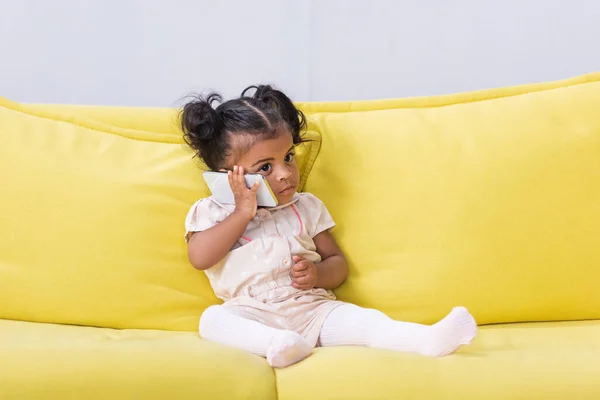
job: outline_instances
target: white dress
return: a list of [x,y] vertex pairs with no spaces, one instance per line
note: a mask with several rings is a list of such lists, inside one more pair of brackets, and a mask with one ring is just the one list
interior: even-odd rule
[[[335,225],[324,204],[311,193],[295,194],[291,202],[274,208],[259,208],[256,215],[251,221],[242,236],[222,261],[205,271],[216,295],[224,301],[223,306],[240,316],[259,322],[270,327],[294,331],[303,336],[311,345],[316,346],[323,323],[330,312],[336,307],[344,303],[337,301],[332,291],[323,289],[299,290],[292,287],[291,270],[293,264],[292,256],[298,256],[316,263],[322,260],[317,252],[313,238],[323,231],[332,229]],[[191,207],[185,222],[187,239],[190,233],[207,230],[222,221],[233,212],[234,206],[220,204],[211,197],[200,200]]]

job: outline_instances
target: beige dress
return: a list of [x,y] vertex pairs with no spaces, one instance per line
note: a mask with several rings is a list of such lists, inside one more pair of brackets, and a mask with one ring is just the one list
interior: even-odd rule
[[[295,194],[291,202],[271,209],[259,208],[256,215],[249,224],[245,232],[224,259],[214,266],[205,270],[215,294],[224,301],[223,305],[236,314],[274,328],[289,330],[299,333],[313,346],[317,345],[321,328],[328,314],[336,307],[344,303],[335,300],[335,295],[329,290],[318,288],[307,290],[299,290],[292,287],[291,268],[293,264],[292,256],[299,256],[316,263],[321,261],[313,240],[316,235],[334,227],[334,223],[324,204],[314,196],[308,193]],[[220,204],[211,197],[199,201],[192,206],[186,218],[186,239],[191,232],[204,231],[224,220],[234,210],[233,206]]]

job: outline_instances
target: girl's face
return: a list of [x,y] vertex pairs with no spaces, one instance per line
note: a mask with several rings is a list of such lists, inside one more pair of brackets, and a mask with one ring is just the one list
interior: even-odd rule
[[273,139],[259,141],[253,144],[248,151],[244,153],[235,164],[243,167],[246,173],[264,175],[278,200],[279,204],[284,204],[290,201],[296,192],[299,181],[299,174],[297,165],[295,159],[295,152],[292,135],[287,129],[282,129],[278,136]]

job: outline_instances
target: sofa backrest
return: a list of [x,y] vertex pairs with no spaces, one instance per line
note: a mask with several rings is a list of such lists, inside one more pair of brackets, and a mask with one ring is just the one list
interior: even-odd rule
[[[309,175],[323,136],[322,150],[305,187],[325,201],[338,224],[334,233],[351,262],[350,279],[336,292],[341,299],[381,309],[395,318],[430,323],[458,304],[469,306],[480,323],[600,318],[600,299],[595,288],[600,279],[600,233],[600,114],[596,112],[600,93],[600,73],[563,81],[428,98],[326,103],[298,103],[309,116],[312,144],[300,151],[304,179]],[[23,105],[0,99],[0,169],[2,176],[0,208],[0,318],[124,328],[196,330],[202,309],[217,302],[204,275],[189,266],[183,236],[183,220],[192,202],[208,194],[201,177],[201,166],[184,146],[176,122],[176,110],[114,107]]]
[[325,201],[338,225],[335,235],[351,262],[350,278],[337,292],[340,299],[383,310],[394,318],[429,323],[439,319],[455,305],[467,305],[480,323],[592,319],[600,318],[600,171],[600,73],[560,82],[424,99],[311,105],[311,126],[323,135],[323,147],[305,188]]
[[[145,328],[196,331],[201,310],[217,302],[204,274],[189,266],[184,238],[184,220],[190,206],[200,198],[210,195],[201,177],[202,166],[184,144],[181,135],[140,129],[136,130],[118,127],[51,107],[46,108],[21,105],[0,98],[0,172],[1,176],[0,209],[0,318],[120,328]],[[304,182],[318,152],[321,139],[317,133],[308,132],[311,141],[299,148],[297,154]]]

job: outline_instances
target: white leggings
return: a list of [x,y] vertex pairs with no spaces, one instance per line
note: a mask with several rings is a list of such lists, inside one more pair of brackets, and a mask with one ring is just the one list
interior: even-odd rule
[[[465,308],[461,307],[454,308],[450,314],[439,322],[431,326],[393,320],[380,311],[362,308],[352,304],[346,303],[334,309],[325,320],[319,338],[321,346],[362,346],[417,353],[430,356],[442,356],[453,352],[462,345],[467,344],[474,338],[477,329],[475,321]],[[221,306],[211,306],[203,313],[200,323],[200,334],[202,338],[248,351],[261,356],[266,356],[271,345],[277,337],[289,332],[269,327],[258,322],[241,317]]]

